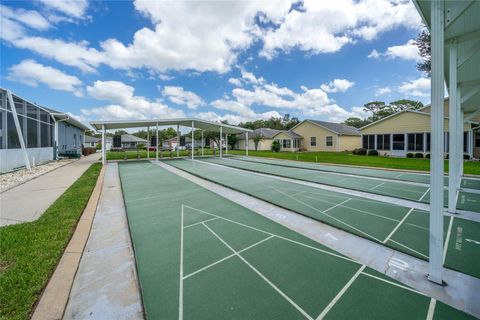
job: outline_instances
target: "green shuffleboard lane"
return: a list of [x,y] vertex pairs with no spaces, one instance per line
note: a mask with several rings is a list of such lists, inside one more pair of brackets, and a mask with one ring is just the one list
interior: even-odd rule
[[[425,186],[413,185],[403,181],[395,181],[395,178],[389,178],[393,181],[375,180],[364,175],[348,176],[339,175],[330,171],[314,170],[298,167],[290,166],[286,167],[271,163],[266,163],[262,158],[262,161],[240,161],[238,157],[232,159],[226,158],[206,158],[201,160],[249,171],[269,174],[322,184],[366,192],[387,196],[426,203],[430,202],[430,189]],[[457,206],[458,209],[471,211],[480,213],[480,194],[463,192],[460,192],[458,197]],[[445,189],[444,193],[445,203],[448,203],[448,190]],[[316,166],[316,165],[307,163],[307,165]]]
[[[280,180],[273,177],[263,176],[246,171],[231,170],[227,167],[217,166],[200,161],[180,160],[167,160],[166,163],[200,177],[306,216],[331,225],[360,236],[422,259],[428,260],[428,224],[424,224],[424,218],[428,218],[427,212],[363,198]],[[444,237],[449,249],[446,253],[445,266],[471,275],[480,279],[480,257],[478,253],[480,248],[480,223],[456,218],[452,218],[452,224],[449,219],[444,225]],[[461,236],[457,237],[455,232],[457,224],[462,224]],[[418,216],[424,217],[419,219],[414,219]]]
[[[319,171],[350,174],[370,177],[374,177],[388,179],[394,179],[400,181],[415,182],[419,183],[430,184],[430,175],[427,173],[418,173],[402,171],[366,168],[362,167],[345,166],[341,166],[330,164],[325,164],[305,162],[301,161],[285,160],[267,158],[236,156],[232,158],[244,161],[263,163],[288,167],[292,167],[301,168]],[[480,190],[480,177],[476,178],[463,178],[461,185],[464,188],[475,189]],[[448,186],[448,177],[444,177],[444,182],[445,186]]]
[[[119,169],[145,312],[148,319],[316,319],[320,314],[325,319],[354,318],[361,319],[381,318],[386,319],[425,319],[432,305],[430,298],[305,237],[149,162],[121,163]],[[450,317],[457,319],[474,319],[468,315],[437,301],[433,313],[433,319],[444,319]]]

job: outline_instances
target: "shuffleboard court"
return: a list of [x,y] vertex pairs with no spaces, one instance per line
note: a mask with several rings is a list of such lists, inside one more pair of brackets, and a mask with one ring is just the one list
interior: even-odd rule
[[[424,246],[428,241],[428,230],[425,224],[425,218],[429,219],[427,212],[349,195],[316,188],[260,175],[246,171],[240,171],[199,161],[181,160],[168,160],[164,162],[192,174],[295,212],[339,228],[414,256],[424,259],[428,259],[428,248]],[[480,278],[480,223],[457,218],[449,217],[444,226],[444,237],[448,248],[445,252],[445,266],[471,275]],[[461,236],[457,237],[453,234],[459,224],[461,224]],[[424,239],[416,241],[410,241],[410,239]],[[413,219],[418,216],[423,218]]]
[[[278,165],[259,162],[238,161],[236,157],[232,159],[224,158],[206,158],[201,160],[250,171],[269,174],[333,186],[366,192],[393,197],[416,201],[426,203],[430,202],[430,187],[419,185],[413,185],[405,181],[396,181],[392,177],[392,181],[387,181],[383,177],[380,181],[375,178],[355,175],[339,175],[336,173],[295,167],[283,167]],[[457,203],[457,209],[466,210],[480,213],[480,194],[463,192],[459,192]],[[446,204],[448,200],[448,190],[445,189],[444,194]]]
[[136,162],[119,164],[120,174],[146,317],[150,319],[334,319],[346,318],[367,319],[425,319],[429,314],[434,319],[474,319],[468,315],[389,278],[336,252],[166,170],[148,162]]
[[[418,173],[387,170],[359,167],[345,166],[341,166],[330,164],[311,163],[302,161],[282,160],[267,158],[236,156],[232,158],[244,161],[264,163],[288,167],[294,167],[327,172],[350,174],[371,177],[392,179],[399,181],[418,182],[416,183],[430,184],[430,175],[427,173]],[[480,178],[463,178],[460,187],[480,190]],[[445,186],[448,186],[448,177],[445,177],[444,182]]]

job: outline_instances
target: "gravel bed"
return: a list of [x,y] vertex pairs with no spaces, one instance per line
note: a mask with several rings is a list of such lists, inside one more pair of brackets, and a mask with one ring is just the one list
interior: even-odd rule
[[63,159],[56,161],[52,161],[35,167],[30,171],[23,169],[16,171],[3,174],[0,175],[0,193],[15,186],[23,183],[50,171],[76,160],[70,159]]

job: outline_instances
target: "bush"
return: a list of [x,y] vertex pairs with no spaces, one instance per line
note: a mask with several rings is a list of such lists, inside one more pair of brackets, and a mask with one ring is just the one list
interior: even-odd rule
[[371,149],[367,151],[367,155],[372,156],[378,156],[378,151],[374,149]]
[[140,149],[145,149],[146,147],[146,145],[142,143],[141,144],[137,144],[137,148]]
[[470,155],[466,154],[464,154],[463,159],[466,160],[470,160]]
[[424,157],[423,153],[415,153],[414,157],[417,158],[424,158]]
[[272,142],[271,149],[273,152],[279,152],[281,148],[280,143],[278,140],[275,140]]
[[428,152],[425,156],[425,158],[430,159],[430,155]]
[[82,149],[82,154],[85,156],[87,156],[91,154],[96,152],[97,149],[94,147],[86,147]]
[[414,154],[412,153],[407,153],[406,156],[408,158],[413,158],[414,156]]
[[449,159],[449,154],[448,153],[445,155],[445,159]]
[[358,149],[354,149],[353,151],[352,149],[352,154],[355,155],[358,153]]
[[363,148],[359,148],[358,150],[357,148],[357,155],[366,155],[367,153],[367,149]]

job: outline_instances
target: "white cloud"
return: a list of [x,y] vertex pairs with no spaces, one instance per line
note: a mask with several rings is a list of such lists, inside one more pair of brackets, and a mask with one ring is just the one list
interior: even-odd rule
[[228,82],[231,84],[238,87],[242,86],[242,83],[240,79],[236,78],[230,78],[229,77]]
[[393,91],[388,87],[380,87],[379,89],[378,87],[375,93],[375,96],[381,96],[390,94]]
[[398,91],[408,96],[417,97],[425,97],[430,95],[430,83],[431,85],[430,79],[426,78],[419,78],[408,82],[404,82],[398,87]]
[[273,58],[279,51],[288,52],[294,48],[314,54],[335,52],[341,49],[345,44],[354,43],[357,39],[372,40],[383,32],[388,31],[401,26],[412,29],[419,29],[421,22],[413,4],[408,0],[366,0],[362,1],[346,0],[325,1],[311,0],[305,0],[300,11],[292,10],[282,19],[279,28],[268,30],[264,35],[264,44],[261,55],[269,59]]
[[42,65],[33,60],[27,59],[29,60],[24,60],[20,63],[9,68],[8,80],[17,81],[35,87],[40,83],[45,84],[51,88],[56,90],[60,90],[70,92],[79,97],[83,96],[82,84],[83,85],[81,80],[74,76],[69,75],[59,70],[52,67]]
[[142,96],[134,96],[135,88],[118,81],[95,81],[94,85],[86,87],[88,94],[95,99],[107,101],[111,103],[103,107],[87,108],[81,109],[81,113],[85,116],[91,118],[95,118],[103,120],[126,119],[140,119],[185,117],[184,111],[171,108],[164,104],[159,100],[152,101]]
[[344,92],[353,86],[355,83],[350,81],[346,79],[333,79],[335,80],[329,82],[321,85],[321,89],[327,92],[331,93],[340,92]]
[[257,78],[253,73],[246,71],[242,69],[241,72],[242,78],[246,83],[257,84],[261,84],[265,82],[265,80],[263,77]]
[[196,109],[197,107],[205,105],[203,99],[193,92],[184,90],[182,87],[176,86],[165,86],[161,94],[166,97],[173,103],[180,105],[186,105],[190,109]]
[[0,4],[0,15],[2,19],[2,28],[3,26],[3,20],[13,20],[26,26],[33,29],[43,31],[49,29],[51,26],[49,22],[41,15],[36,11],[32,10],[18,9],[14,9]]
[[215,112],[210,111],[208,112],[204,112],[195,114],[194,116],[205,120],[220,122],[225,120],[232,124],[238,124],[242,122],[253,121],[261,119],[265,120],[274,117],[276,118],[281,117],[281,114],[276,111],[270,111],[262,113],[255,113],[253,117],[239,115],[237,114],[230,114],[220,115]]
[[382,57],[389,59],[393,59],[397,58],[405,60],[421,61],[421,57],[419,53],[418,48],[415,43],[413,39],[402,45],[388,47],[384,53],[380,53],[374,49],[367,57],[372,58],[378,59]]
[[81,19],[85,18],[86,11],[88,6],[88,0],[38,0],[41,2],[47,7],[52,9],[72,18]]

